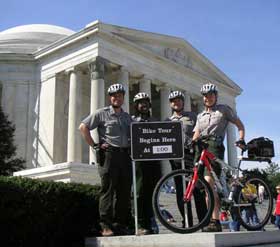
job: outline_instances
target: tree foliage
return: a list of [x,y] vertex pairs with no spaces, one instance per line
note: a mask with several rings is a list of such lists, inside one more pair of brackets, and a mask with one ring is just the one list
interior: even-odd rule
[[25,161],[21,158],[16,158],[16,146],[14,143],[14,137],[15,127],[8,119],[7,115],[3,112],[1,106],[0,108],[0,175],[7,176],[11,175],[16,171],[24,169],[24,165]]
[[264,169],[264,171],[268,174],[269,178],[271,175],[272,177],[276,175],[278,172],[279,174],[280,169],[279,165],[277,163],[273,162],[272,162],[268,164],[267,168]]
[[256,177],[262,178],[265,182],[268,182],[268,173],[267,175],[266,171],[258,169],[259,168],[253,168],[255,169],[247,170],[249,169],[245,170],[244,170],[243,174],[245,175],[246,174],[247,176]]
[[269,162],[266,168],[261,170],[256,168],[251,170],[244,170],[245,173],[250,176],[257,176],[261,178],[267,183],[275,197],[276,193],[275,187],[280,184],[280,168],[278,164],[274,162],[271,162],[270,164]]
[[100,221],[99,215],[98,204],[100,187],[96,185],[95,186],[83,184],[43,181],[27,178],[0,176],[0,193],[1,197],[0,210],[0,219],[1,231],[0,238],[1,246],[16,247],[61,247],[59,246],[76,247],[85,246],[84,239],[88,236],[98,236],[101,229],[99,225]]
[[274,162],[273,162],[269,164],[265,170],[267,172],[268,176],[268,180],[270,181],[271,185],[272,192],[276,195],[276,192],[275,187],[280,184],[280,168],[278,164]]

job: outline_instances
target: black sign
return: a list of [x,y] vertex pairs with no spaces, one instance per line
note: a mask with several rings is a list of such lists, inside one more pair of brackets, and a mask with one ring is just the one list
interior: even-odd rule
[[132,160],[153,160],[176,159],[182,159],[184,155],[183,142],[182,128],[182,124],[179,120],[178,122],[133,122],[131,126],[131,148]]

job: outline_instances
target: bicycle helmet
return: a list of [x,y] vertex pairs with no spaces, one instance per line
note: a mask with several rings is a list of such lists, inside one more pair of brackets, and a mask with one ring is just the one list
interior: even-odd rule
[[217,86],[211,83],[207,83],[203,85],[200,91],[202,95],[205,95],[209,93],[213,93],[217,95],[218,91]]
[[183,93],[180,91],[172,91],[169,95],[168,99],[170,100],[168,101],[172,101],[173,99],[180,98],[184,101],[185,97]]
[[133,101],[134,103],[140,100],[143,100],[144,99],[149,101],[150,103],[150,99],[148,94],[144,92],[139,92],[141,93],[136,94],[134,97]]
[[125,89],[123,85],[118,83],[116,84],[111,85],[108,89],[108,93],[111,97],[111,95],[117,93],[121,93],[125,94]]

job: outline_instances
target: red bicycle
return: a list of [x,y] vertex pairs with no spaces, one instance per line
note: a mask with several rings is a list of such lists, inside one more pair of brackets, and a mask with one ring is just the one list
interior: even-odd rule
[[[209,223],[214,207],[214,194],[212,189],[204,178],[204,169],[207,169],[215,184],[214,188],[217,192],[219,196],[220,204],[227,208],[232,213],[232,217],[236,219],[243,227],[249,230],[258,230],[263,228],[270,218],[273,204],[273,198],[269,187],[265,181],[261,178],[256,176],[250,176],[240,168],[242,160],[248,161],[271,162],[270,158],[265,158],[259,157],[255,159],[243,157],[244,150],[239,161],[238,167],[232,167],[207,150],[208,146],[206,142],[208,137],[203,137],[194,143],[202,151],[199,159],[194,166],[192,170],[176,170],[162,177],[156,186],[153,195],[153,207],[155,214],[163,226],[176,233],[191,233],[200,230]],[[220,164],[222,168],[222,173],[219,180],[211,165],[212,161]],[[204,200],[200,205],[195,204],[196,197],[198,196]],[[197,213],[201,207],[205,207],[203,215]],[[261,186],[263,194],[261,199],[258,191]],[[166,211],[172,216],[172,220],[166,216]],[[175,188],[175,190],[170,190],[170,188]],[[239,177],[240,170],[242,175]],[[227,177],[226,174],[232,174]]]

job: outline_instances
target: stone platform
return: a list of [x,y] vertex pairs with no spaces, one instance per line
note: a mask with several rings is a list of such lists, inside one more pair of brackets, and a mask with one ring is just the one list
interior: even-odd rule
[[68,183],[72,182],[79,183],[92,184],[92,185],[96,184],[100,184],[100,178],[98,174],[97,167],[96,165],[90,165],[81,163],[73,162],[67,162],[63,163],[47,166],[30,169],[14,172],[13,176],[19,176],[26,177],[43,180],[56,181],[64,182]]
[[224,233],[204,233],[182,234],[161,234],[157,235],[135,236],[123,236],[109,237],[87,238],[85,245],[87,247],[156,247],[205,247],[203,246],[212,247],[222,247],[245,246],[258,246],[273,247],[280,246],[280,232],[277,230],[271,230],[273,231],[259,232],[240,232],[232,233],[228,232]]

